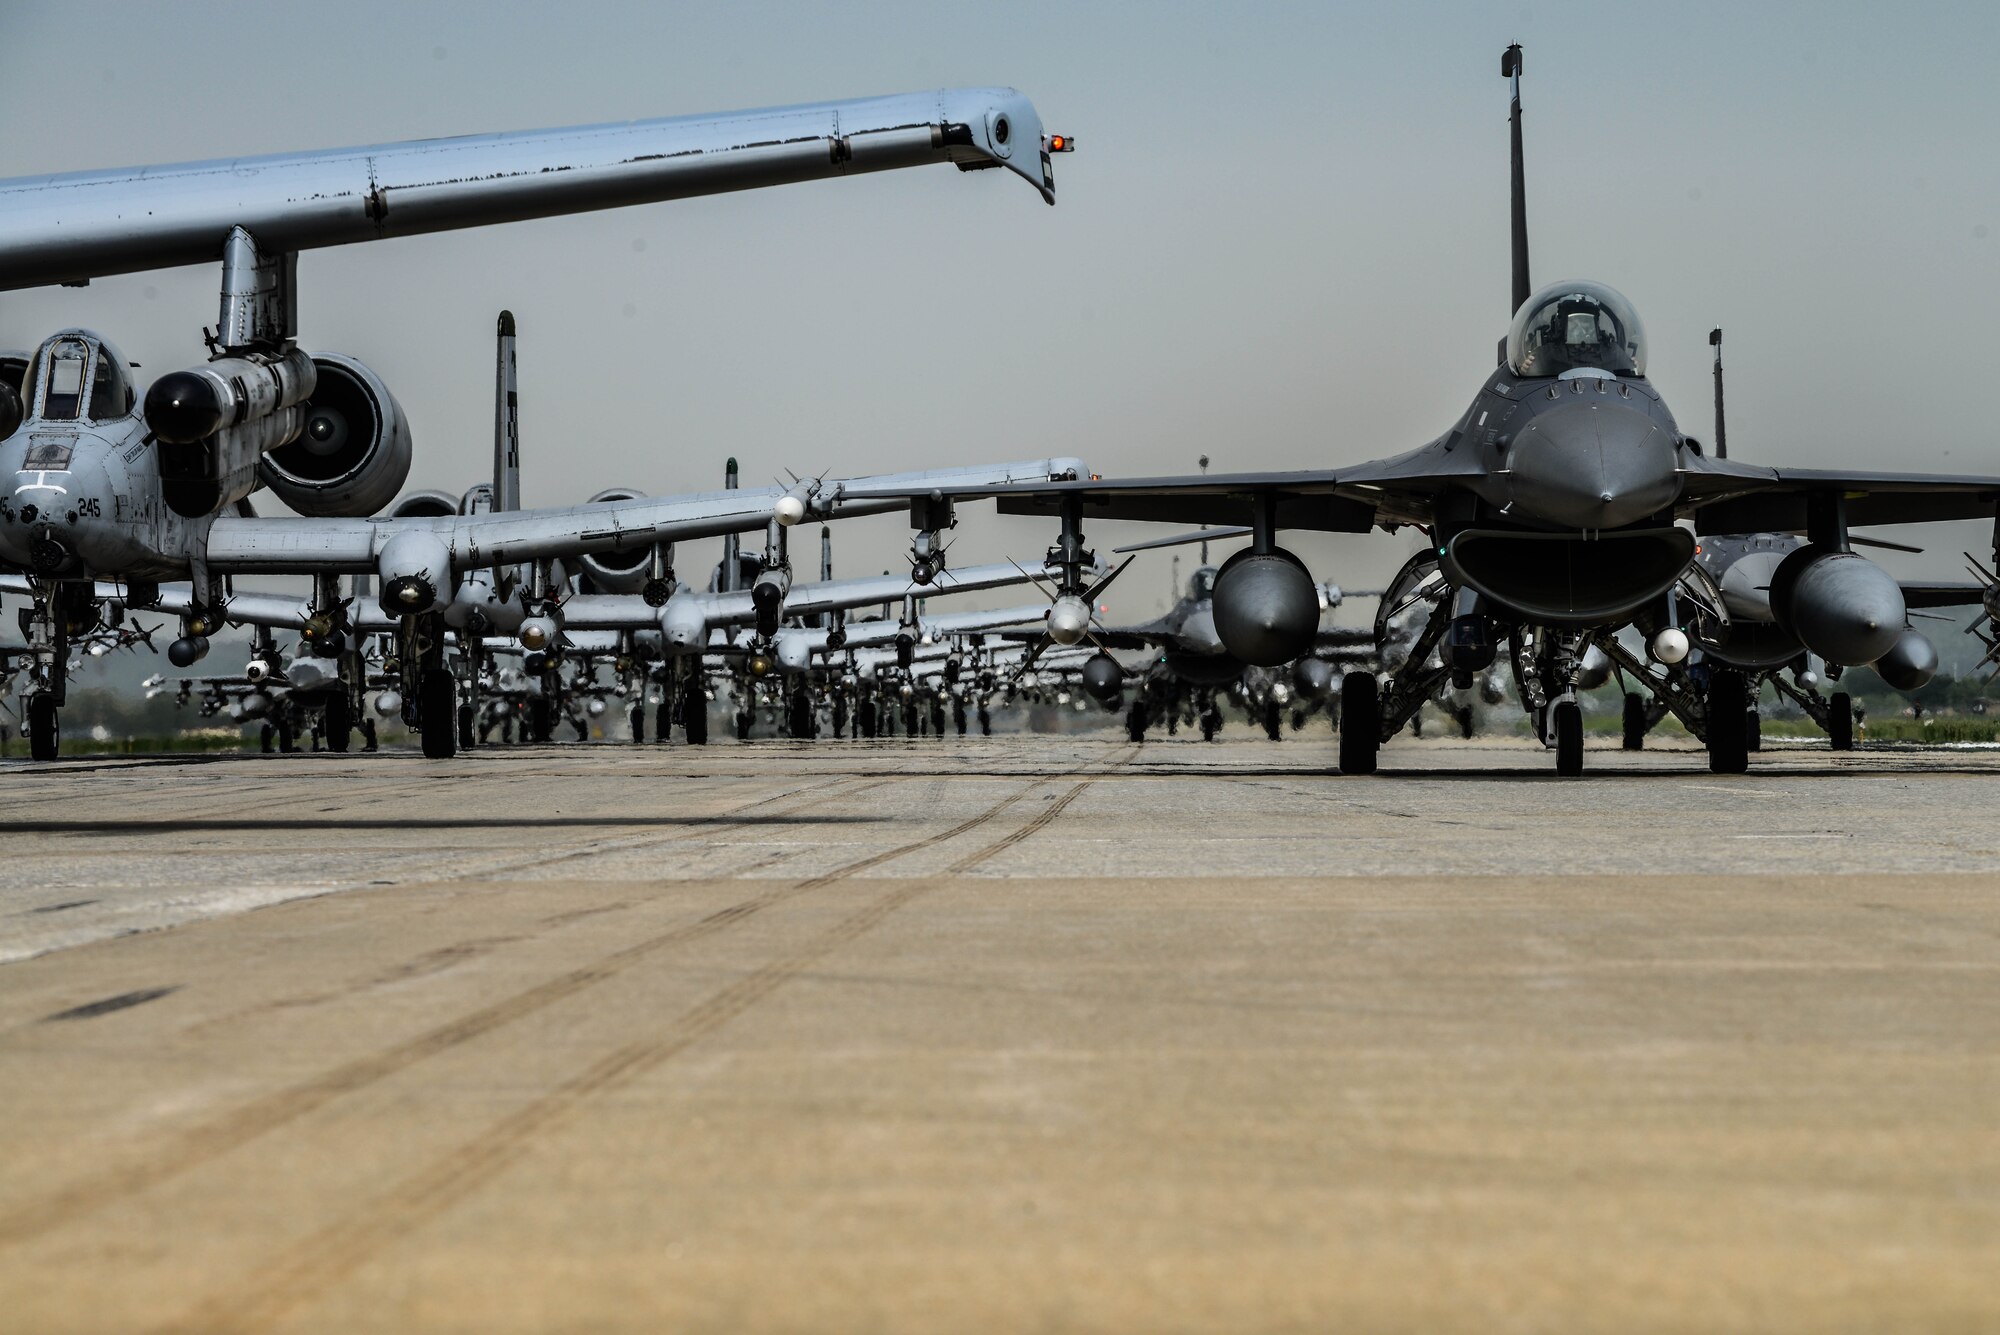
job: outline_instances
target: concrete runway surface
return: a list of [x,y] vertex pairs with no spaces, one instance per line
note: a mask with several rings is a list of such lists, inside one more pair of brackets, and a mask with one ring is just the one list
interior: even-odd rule
[[2000,1320],[2000,753],[1765,751],[1744,778],[1712,777],[1698,753],[1592,751],[1585,780],[1557,780],[1544,753],[1515,743],[1395,742],[1373,780],[1333,775],[1331,739],[1315,731],[1278,744],[1050,738],[483,751],[441,764],[404,754],[0,765],[0,1327],[8,1331],[1993,1331]]

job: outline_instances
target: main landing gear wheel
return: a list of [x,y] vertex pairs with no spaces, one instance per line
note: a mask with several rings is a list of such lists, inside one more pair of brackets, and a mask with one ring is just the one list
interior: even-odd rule
[[1143,743],[1149,722],[1148,710],[1144,703],[1134,703],[1127,714],[1126,723],[1129,740],[1135,743]]
[[264,723],[260,730],[260,753],[265,754],[272,754],[275,749],[275,730],[270,723]]
[[1275,702],[1267,702],[1264,709],[1263,725],[1270,741],[1280,741],[1282,736],[1282,713],[1280,708]]
[[633,704],[629,711],[629,726],[633,744],[643,744],[645,739],[646,713],[644,702]]
[[1470,740],[1474,737],[1475,725],[1473,709],[1470,705],[1459,706],[1455,712],[1463,740]]
[[433,668],[423,672],[419,687],[419,715],[423,752],[426,757],[436,759],[450,758],[456,753],[456,680],[447,669]]
[[687,744],[697,746],[706,745],[708,740],[708,703],[705,691],[691,681],[684,689],[682,699],[682,715]]
[[53,696],[45,693],[31,696],[28,705],[28,725],[31,758],[36,761],[53,761],[58,757],[60,746],[59,706]]
[[1757,752],[1761,750],[1761,716],[1754,707],[1746,711],[1746,749],[1750,752]]
[[1203,740],[1212,742],[1222,727],[1222,718],[1218,708],[1212,706],[1201,714],[1200,723]]
[[815,735],[815,713],[810,696],[802,690],[794,693],[790,702],[788,724],[791,737],[795,740],[811,740]]
[[878,708],[873,700],[863,699],[857,707],[857,728],[860,736],[866,739],[875,739],[878,734]]
[[552,740],[553,726],[551,706],[546,696],[532,698],[529,702],[527,731],[527,741],[532,744],[547,744]]
[[343,690],[335,693],[327,702],[322,713],[322,727],[328,750],[334,753],[346,753],[350,749],[353,725],[350,697]]
[[1580,707],[1573,699],[1557,703],[1553,708],[1553,720],[1558,775],[1565,777],[1581,776],[1583,769],[1583,731]]
[[669,743],[672,723],[669,704],[663,700],[655,709],[655,743]]
[[1854,749],[1853,734],[1854,715],[1851,695],[1846,692],[1839,692],[1832,695],[1829,701],[1828,733],[1831,749],[1835,751],[1848,751]]
[[1707,739],[1711,771],[1718,774],[1743,774],[1748,768],[1748,716],[1746,687],[1742,673],[1730,669],[1716,668],[1711,671],[1707,707]]
[[752,725],[754,720],[751,712],[747,710],[739,710],[735,716],[735,732],[737,741],[749,741]]
[[1623,749],[1627,751],[1638,751],[1643,749],[1645,736],[1647,731],[1644,698],[1639,692],[1629,692],[1624,695],[1623,716]]
[[479,742],[475,707],[468,702],[458,706],[457,721],[460,749],[465,750],[471,749]]
[[1350,672],[1345,675],[1342,685],[1338,768],[1342,774],[1361,775],[1376,773],[1380,742],[1381,712],[1378,681],[1370,672]]

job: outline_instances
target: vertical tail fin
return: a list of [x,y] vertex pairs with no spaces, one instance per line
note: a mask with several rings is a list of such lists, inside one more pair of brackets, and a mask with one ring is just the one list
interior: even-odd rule
[[1527,223],[1525,209],[1524,159],[1520,91],[1522,49],[1519,44],[1512,44],[1502,56],[1502,74],[1511,80],[1510,130],[1511,172],[1510,178],[1511,204],[1512,313],[1519,310],[1531,293]]
[[1715,457],[1722,460],[1727,458],[1723,368],[1721,351],[1722,331],[1719,327],[1712,330],[1708,341],[1715,348],[1714,362],[1714,383]]
[[503,310],[498,317],[494,446],[493,509],[498,513],[520,510],[518,404],[515,321],[511,312]]
[[[724,539],[720,592],[736,592],[740,587],[739,536],[731,532]],[[733,456],[727,459],[724,489],[733,490],[739,488],[739,469],[737,459]]]

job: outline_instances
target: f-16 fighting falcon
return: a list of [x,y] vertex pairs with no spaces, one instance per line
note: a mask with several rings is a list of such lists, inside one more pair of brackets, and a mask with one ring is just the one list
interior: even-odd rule
[[[1426,534],[1441,577],[1428,584],[1428,613],[1410,654],[1386,679],[1351,671],[1343,682],[1339,761],[1343,773],[1374,773],[1379,749],[1446,679],[1465,690],[1507,648],[1516,690],[1564,776],[1583,772],[1583,728],[1577,693],[1589,651],[1632,625],[1658,658],[1683,650],[1694,611],[1676,596],[1703,535],[1781,532],[1805,537],[1773,579],[1801,645],[1833,666],[1872,664],[1895,652],[1907,629],[1901,592],[1889,574],[1852,550],[1849,526],[1996,517],[2000,477],[1770,468],[1713,456],[1677,427],[1660,391],[1646,379],[1648,341],[1634,306],[1605,284],[1569,279],[1537,290],[1531,285],[1521,135],[1519,47],[1508,48],[1501,69],[1511,82],[1513,319],[1500,346],[1500,362],[1447,433],[1410,453],[1358,465],[1303,472],[1112,479],[1010,488],[999,497],[1002,513],[1056,514],[1063,524],[1055,558],[1064,564],[1085,557],[1084,518],[1248,524],[1254,540],[1218,570],[1213,601],[1218,638],[1244,663],[1274,666],[1305,654],[1317,633],[1319,610],[1312,574],[1276,541],[1282,529],[1353,532],[1414,527]],[[949,524],[952,502],[991,491],[913,492],[914,565],[921,574],[925,540]],[[1050,637],[1074,644],[1087,628],[1080,576],[1065,576],[1064,599],[1049,612]],[[1714,715],[1745,713],[1738,678],[1712,676],[1701,704]],[[1730,746],[1710,747],[1712,769],[1742,770],[1746,757]]]
[[[1071,147],[1062,136],[1044,136],[1034,107],[1012,89],[963,89],[756,111],[0,181],[0,289],[86,282],[97,276],[220,260],[220,316],[207,363],[161,377],[141,396],[116,348],[98,333],[72,328],[50,337],[0,392],[0,562],[33,576],[27,724],[36,758],[56,755],[66,644],[102,620],[91,580],[125,580],[130,604],[143,607],[153,582],[190,578],[195,595],[176,658],[194,661],[236,572],[315,574],[315,621],[338,628],[342,609],[324,594],[341,571],[379,573],[382,606],[399,620],[414,722],[454,716],[452,676],[443,666],[441,620],[461,573],[513,562],[544,572],[553,558],[761,526],[777,512],[829,514],[845,498],[818,483],[717,496],[630,500],[588,509],[514,510],[384,522],[367,518],[399,491],[410,465],[411,429],[383,379],[353,356],[308,353],[297,345],[296,259],[300,250],[934,163],[1013,171],[1054,202],[1049,153]],[[303,517],[257,519],[247,502],[266,487]],[[425,730],[427,751],[449,753],[451,728]]]

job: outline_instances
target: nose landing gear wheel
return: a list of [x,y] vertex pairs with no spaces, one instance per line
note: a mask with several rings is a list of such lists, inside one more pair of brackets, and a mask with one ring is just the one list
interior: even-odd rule
[[423,752],[426,757],[435,759],[450,758],[455,754],[457,738],[456,680],[448,670],[433,668],[423,672],[419,686],[419,714]]
[[1143,743],[1149,722],[1149,711],[1144,703],[1134,703],[1129,710],[1126,722],[1129,741],[1136,743]]
[[1623,737],[1622,748],[1627,751],[1643,750],[1646,731],[1645,708],[1643,698],[1638,692],[1629,692],[1624,695],[1623,716]]
[[1562,701],[1554,706],[1553,720],[1555,733],[1558,775],[1566,777],[1580,776],[1583,768],[1583,734],[1580,707],[1575,701]]
[[1711,772],[1722,774],[1741,774],[1748,769],[1748,726],[1747,693],[1741,672],[1717,667],[1711,671],[1707,712],[1708,746]]
[[350,700],[344,691],[337,693],[327,701],[323,711],[322,726],[328,750],[334,753],[347,753],[351,745],[353,724]]
[[1381,713],[1378,682],[1371,672],[1351,672],[1344,675],[1341,697],[1338,768],[1343,775],[1375,774],[1380,743]]
[[1854,720],[1852,698],[1848,692],[1839,692],[1832,695],[1829,701],[1829,723],[1828,730],[1831,749],[1835,751],[1848,751],[1853,749],[1853,724]]
[[706,745],[708,738],[708,713],[706,693],[697,685],[691,682],[684,688],[682,699],[682,711],[686,740],[689,745]]
[[31,758],[36,761],[52,761],[58,757],[60,746],[60,729],[57,703],[51,694],[38,694],[30,697],[28,708],[28,726]]

